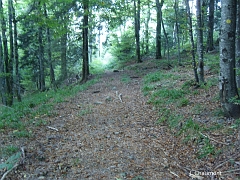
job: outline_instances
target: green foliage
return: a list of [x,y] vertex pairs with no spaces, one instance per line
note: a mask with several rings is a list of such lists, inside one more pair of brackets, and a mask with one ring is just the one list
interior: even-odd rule
[[[74,96],[79,92],[85,90],[90,86],[97,82],[97,78],[92,80],[91,80],[84,84],[75,86],[62,88],[57,90],[58,91],[52,90],[50,90],[46,92],[42,92],[29,95],[24,98],[22,102],[17,102],[10,108],[11,107],[0,106],[0,129],[11,128],[19,130],[20,131],[15,131],[14,136],[19,137],[29,137],[32,135],[27,131],[25,129],[27,121],[24,121],[24,119],[34,119],[39,116],[44,115],[51,116],[52,114],[52,109],[54,104],[64,101],[66,98]],[[46,123],[43,119],[38,122],[36,122],[36,125],[40,125]]]
[[158,71],[156,72],[147,74],[144,78],[144,83],[152,83],[160,81],[165,79],[169,79],[174,76],[172,75],[174,74],[168,73],[158,72]]
[[12,169],[14,165],[18,162],[21,157],[21,152],[18,152],[9,157],[5,163],[0,164],[0,170],[3,169],[7,168],[5,169],[9,170]]
[[240,101],[239,97],[235,96],[237,97],[233,97],[228,101],[230,102],[237,105],[240,105]]
[[133,178],[131,179],[133,180],[145,180],[142,176],[138,176]]
[[13,145],[10,145],[6,147],[1,147],[0,152],[1,155],[4,156],[9,156],[15,153],[19,150],[19,148]]
[[122,75],[121,81],[125,83],[129,83],[131,80],[131,79],[128,75],[124,74],[125,75]]
[[90,72],[93,74],[99,74],[104,73],[104,72],[106,65],[104,65],[102,61],[97,59],[93,61],[90,65]]
[[115,60],[116,61],[120,63],[125,62],[133,58],[135,54],[135,39],[133,30],[129,28],[127,31],[125,31],[119,38],[117,34],[114,34],[112,35],[110,52],[114,56]]
[[31,133],[26,130],[22,130],[22,131],[15,130],[12,135],[15,137],[20,138],[24,138],[22,137],[28,138],[32,136]]
[[204,158],[211,154],[212,155],[214,155],[216,150],[215,149],[214,145],[211,144],[209,139],[204,137],[202,142],[200,143],[202,143],[202,147],[201,148],[198,152],[198,158]]
[[89,106],[86,108],[81,110],[78,114],[78,116],[83,116],[89,114],[91,114],[92,110],[92,108],[93,107]]
[[180,99],[180,102],[178,103],[179,105],[177,106],[182,107],[187,106],[189,103],[189,99],[185,98]]

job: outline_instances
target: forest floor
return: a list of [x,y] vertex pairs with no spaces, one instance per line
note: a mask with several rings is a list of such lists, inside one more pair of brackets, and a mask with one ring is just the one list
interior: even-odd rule
[[[143,76],[150,72],[159,71],[167,71],[169,70],[159,69],[148,64],[148,68],[143,68],[139,71],[128,69],[117,72],[108,71],[103,74],[97,83],[91,86],[86,90],[78,93],[74,98],[70,98],[61,103],[55,105],[52,116],[40,116],[47,122],[47,126],[30,127],[33,136],[27,139],[23,138],[15,139],[5,132],[1,132],[1,142],[16,144],[24,148],[24,161],[7,175],[5,179],[23,179],[34,180],[38,179],[55,180],[61,180],[65,179],[74,180],[121,180],[125,179],[132,180],[184,179],[232,179],[239,178],[240,158],[238,145],[240,133],[236,130],[227,135],[227,140],[224,139],[227,134],[208,134],[210,141],[215,144],[214,148],[226,147],[220,155],[216,154],[201,159],[197,157],[197,153],[199,145],[193,142],[187,143],[183,143],[182,136],[177,136],[165,123],[156,123],[160,115],[157,109],[152,104],[148,102],[149,97],[143,95],[142,90]],[[197,95],[189,101],[195,104],[212,103],[210,108],[204,110],[194,117],[198,119],[205,118],[215,108],[219,108],[219,101],[213,101],[208,97],[214,97],[217,92],[217,86],[214,86],[208,91],[203,90],[203,94]],[[178,109],[183,113],[188,113],[189,106],[184,106]],[[210,145],[206,151],[212,151]],[[232,142],[229,147],[226,142]],[[180,84],[184,80],[178,80]]]

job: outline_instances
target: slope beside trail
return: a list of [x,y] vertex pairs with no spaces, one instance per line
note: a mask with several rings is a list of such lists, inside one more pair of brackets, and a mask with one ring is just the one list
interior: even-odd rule
[[[189,174],[190,170],[201,167],[201,163],[194,156],[191,147],[182,144],[169,132],[168,127],[157,125],[156,122],[159,116],[154,107],[147,103],[147,98],[142,94],[141,89],[142,78],[134,74],[134,71],[127,70],[119,72],[107,72],[102,76],[98,82],[84,91],[77,94],[77,96],[57,105],[54,110],[54,117],[47,117],[48,126],[57,129],[51,129],[46,126],[39,127],[33,132],[34,136],[30,141],[25,143],[26,156],[24,165],[9,174],[9,179],[23,179],[34,180],[38,179],[55,180],[71,179],[72,180],[88,180],[141,179],[149,180],[164,179],[190,179]],[[123,77],[130,77],[130,79],[124,81]]]

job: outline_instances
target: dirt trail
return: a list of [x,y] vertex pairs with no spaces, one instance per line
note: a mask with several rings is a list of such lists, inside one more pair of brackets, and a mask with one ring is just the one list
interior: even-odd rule
[[[188,152],[192,149],[182,146],[168,131],[167,127],[156,125],[155,123],[158,118],[158,114],[151,105],[147,104],[147,97],[144,97],[140,90],[141,78],[132,78],[125,81],[122,79],[124,75],[135,76],[133,71],[124,71],[122,72],[109,72],[103,75],[99,82],[89,88],[88,90],[81,92],[75,97],[63,103],[59,104],[55,107],[55,116],[47,120],[51,123],[48,126],[56,128],[58,131],[51,129],[46,126],[39,127],[34,133],[34,138],[26,146],[26,160],[24,166],[18,168],[18,171],[12,172],[11,178],[34,180],[39,179],[53,180],[60,179],[96,180],[101,179],[105,180],[124,179],[139,179],[144,178],[145,180],[168,179],[189,179],[188,172],[181,164],[184,163],[186,168],[195,168],[190,164],[199,164],[199,162],[193,162],[192,157]],[[118,98],[120,93],[122,98]]]

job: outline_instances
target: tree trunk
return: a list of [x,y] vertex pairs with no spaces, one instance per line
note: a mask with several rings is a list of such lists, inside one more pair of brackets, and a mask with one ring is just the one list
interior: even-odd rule
[[182,65],[181,61],[180,46],[179,30],[179,23],[178,19],[179,20],[178,16],[179,14],[179,10],[178,12],[179,8],[179,0],[175,0],[174,6],[175,14],[175,18],[176,22],[175,20],[176,34],[175,32],[177,41],[178,53],[178,64],[181,65]]
[[3,53],[4,67],[5,67],[4,71],[5,85],[5,91],[6,103],[5,105],[11,106],[13,102],[12,92],[10,80],[10,76],[12,76],[12,75],[9,70],[10,70],[9,65],[8,45],[6,33],[7,30],[6,23],[4,16],[2,0],[0,0],[0,13],[2,34]]
[[236,83],[235,60],[235,41],[236,19],[236,7],[237,5],[235,0],[224,0],[221,5],[222,9],[221,14],[221,24],[220,47],[220,74],[219,78],[220,96],[221,102],[226,115],[232,117],[240,117],[240,106],[232,102],[232,98],[236,98],[239,99]]
[[62,35],[61,40],[61,80],[65,80],[67,77],[67,28],[65,24],[64,26],[64,32],[66,32]]
[[135,33],[136,47],[136,51],[137,61],[138,63],[142,62],[141,58],[140,47],[140,33],[139,35],[140,27],[140,0],[137,0],[137,4],[136,5],[136,0],[134,0],[134,11],[135,27]]
[[169,62],[170,57],[169,52],[169,45],[168,36],[166,32],[163,20],[163,17],[162,19],[162,25],[165,38],[167,51],[167,58],[169,66],[170,64],[170,60]]
[[193,35],[192,24],[192,19],[190,11],[189,2],[189,0],[185,0],[186,8],[188,19],[189,33],[191,41],[191,49],[192,59],[192,63],[195,79],[197,84],[199,84],[199,80],[197,72],[197,67],[195,57],[195,48]]
[[15,67],[16,81],[15,79],[16,88],[17,89],[15,89],[18,101],[19,102],[21,102],[21,88],[20,79],[19,66],[19,62],[18,45],[18,39],[17,22],[16,17],[15,10],[13,6],[13,4],[12,4],[13,20],[14,29],[13,27],[14,35],[14,55]]
[[208,29],[207,44],[207,52],[210,51],[212,51],[214,48],[214,46],[213,34],[214,28],[214,4],[215,0],[210,0],[209,3],[209,9],[208,24]]
[[156,0],[157,14],[157,20],[156,35],[156,59],[160,59],[162,58],[161,49],[161,30],[162,14],[162,8],[164,1],[162,0],[161,1],[160,3],[159,0]]
[[203,52],[203,24],[202,20],[203,20],[202,8],[201,4],[202,6],[201,0],[197,0],[196,7],[197,23],[197,42],[198,40],[197,47],[198,57],[199,61],[198,65],[199,73],[199,79],[200,83],[204,83],[204,69]]
[[4,74],[5,76],[4,66],[3,53],[2,42],[2,38],[1,38],[2,36],[0,35],[0,88],[1,98],[1,102],[5,105],[7,104],[6,99],[6,88],[5,79],[6,81]]
[[82,29],[83,33],[83,56],[82,73],[82,78],[81,82],[83,83],[87,81],[88,80],[89,72],[89,68],[88,51],[88,18],[89,0],[83,0],[84,15],[83,20],[83,31]]
[[38,29],[38,35],[39,51],[39,79],[40,91],[45,91],[45,70],[44,57],[44,53],[43,38],[43,34],[42,29],[44,28],[40,27]]
[[[52,87],[55,88],[55,75],[53,66],[52,61],[52,51],[51,38],[50,29],[48,26],[46,30],[47,32],[47,38],[48,46],[47,50],[48,62],[50,70],[50,82]],[[48,16],[46,7],[46,3],[44,3],[44,13],[46,18],[48,19]]]
[[237,74],[236,78],[237,84],[237,88],[240,88],[240,0],[238,0],[237,3],[237,10],[236,25],[236,74]]
[[149,52],[149,23],[151,15],[150,7],[150,3],[149,0],[147,5],[148,7],[147,12],[147,16],[145,24],[145,30],[146,28],[145,33],[145,45],[146,43],[145,48],[145,54],[148,54]]

